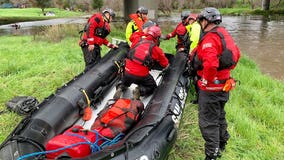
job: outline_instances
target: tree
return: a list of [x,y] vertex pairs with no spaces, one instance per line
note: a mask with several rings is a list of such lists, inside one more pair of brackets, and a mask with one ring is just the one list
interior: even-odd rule
[[270,9],[270,0],[263,0],[262,3],[262,8],[265,12],[266,11]]
[[93,0],[93,1],[92,5],[93,9],[99,9],[100,10],[102,8],[103,4],[103,0]]
[[51,2],[53,1],[50,0],[36,0],[37,2],[37,6],[41,8],[42,9],[42,13],[44,13],[44,9],[50,7],[51,6]]

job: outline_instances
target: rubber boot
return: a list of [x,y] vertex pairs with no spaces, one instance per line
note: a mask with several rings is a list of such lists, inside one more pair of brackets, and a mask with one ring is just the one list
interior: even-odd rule
[[122,93],[122,88],[118,87],[113,97],[113,99],[119,99],[121,96],[123,92]]
[[205,160],[216,160],[217,158],[218,157],[212,156],[210,156],[206,155]]
[[219,147],[219,148],[221,152],[225,151],[227,143],[228,142],[220,142]]
[[135,100],[139,100],[140,98],[140,91],[138,87],[136,87],[133,91],[133,99]]

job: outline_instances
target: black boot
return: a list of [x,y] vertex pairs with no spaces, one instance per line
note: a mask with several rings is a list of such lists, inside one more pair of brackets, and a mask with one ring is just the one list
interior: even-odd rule
[[218,158],[215,156],[210,156],[206,155],[205,160],[216,160]]
[[223,142],[221,141],[219,145],[219,149],[221,152],[225,151],[227,143],[228,142]]
[[133,99],[135,100],[139,100],[140,98],[140,91],[139,87],[136,87],[133,91]]

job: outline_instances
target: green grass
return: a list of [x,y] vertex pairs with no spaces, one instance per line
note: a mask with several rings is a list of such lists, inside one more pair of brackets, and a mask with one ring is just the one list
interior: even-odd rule
[[44,16],[40,8],[20,8],[4,9],[0,8],[0,25],[2,24],[6,24],[10,23],[28,21],[41,20],[54,18],[69,17],[73,17],[80,16],[84,14],[83,12],[79,12],[69,11],[61,9],[55,8],[47,8],[46,7],[45,12],[51,11],[55,13],[55,16]]
[[[265,160],[269,159],[276,160],[284,156],[284,117],[284,110],[283,106],[284,102],[284,86],[283,82],[278,81],[262,74],[255,63],[250,60],[243,55],[237,67],[233,72],[233,77],[240,80],[241,84],[234,89],[231,93],[230,100],[226,105],[227,117],[231,138],[228,143],[226,152],[223,155],[222,159],[227,160]],[[78,37],[65,35],[60,41],[54,42],[51,35],[39,34],[35,36],[13,36],[1,37],[0,50],[0,110],[6,110],[5,103],[15,96],[24,95],[35,96],[41,101],[55,91],[59,87],[70,80],[84,69],[84,63],[82,53],[78,45]],[[198,127],[197,112],[197,105],[193,105],[187,102],[180,126],[179,130],[178,139],[170,155],[170,159],[181,160],[200,160],[204,158],[204,142],[202,138]],[[3,142],[5,138],[9,134],[22,118],[14,113],[9,112],[0,115],[0,142]],[[174,53],[175,39],[170,40],[161,42],[161,47],[168,53]],[[113,31],[108,38],[115,37],[124,38],[124,33],[122,25],[115,25],[119,30],[112,29]],[[59,30],[52,27],[48,33],[56,35],[60,32],[66,32],[66,30]],[[106,53],[108,49],[104,46],[102,53]],[[77,33],[76,27],[72,29]],[[192,93],[189,93],[190,100]]]
[[[45,17],[43,14],[41,9],[39,8],[13,8],[11,9],[0,9],[0,17]],[[56,8],[47,8],[46,7],[45,12],[51,11],[55,13],[55,17],[63,17],[78,16],[82,15],[82,12],[78,12],[70,11],[65,10]]]
[[221,8],[220,11],[222,14],[223,15],[246,15],[250,13],[251,11],[251,9],[249,8]]

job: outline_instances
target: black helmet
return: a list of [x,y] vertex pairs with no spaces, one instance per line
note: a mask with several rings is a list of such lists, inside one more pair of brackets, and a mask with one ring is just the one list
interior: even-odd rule
[[190,15],[191,14],[190,11],[183,11],[181,14],[181,20],[183,21],[187,19]]
[[213,7],[208,7],[206,8],[199,14],[197,18],[198,20],[199,21],[203,19],[205,19],[209,22],[211,23],[220,24],[222,22],[222,18],[221,14],[218,9],[217,9]]
[[151,20],[149,20],[142,25],[142,29],[148,28],[153,26],[156,25],[158,26],[157,23]]
[[115,13],[112,9],[108,8],[104,9],[102,12],[102,14],[109,13],[111,17],[115,18],[113,17],[115,17]]
[[148,14],[148,9],[142,6],[141,6],[137,9],[136,13],[147,14]]

